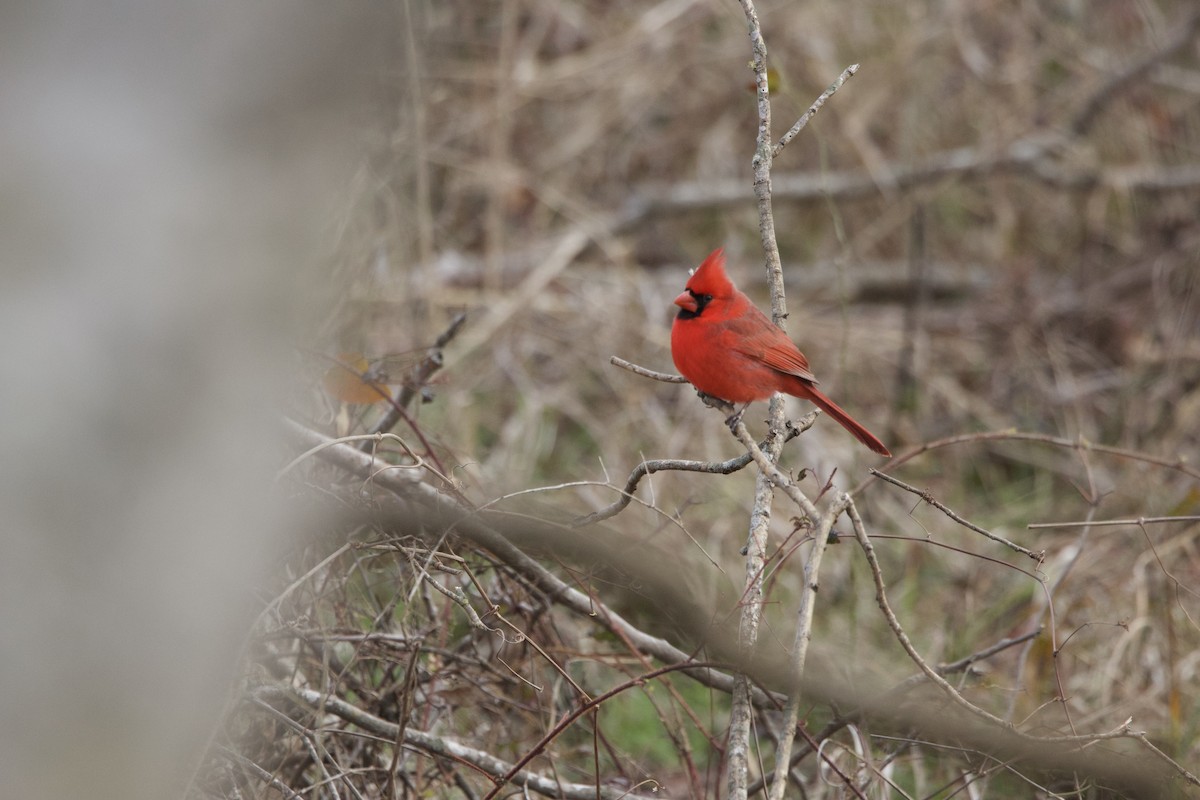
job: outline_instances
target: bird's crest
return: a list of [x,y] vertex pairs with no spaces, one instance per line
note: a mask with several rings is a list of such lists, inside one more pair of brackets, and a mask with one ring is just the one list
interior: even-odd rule
[[714,297],[727,297],[732,295],[734,290],[733,285],[725,271],[725,260],[723,249],[719,248],[712,252],[692,274],[687,284],[687,288],[697,295],[710,295]]

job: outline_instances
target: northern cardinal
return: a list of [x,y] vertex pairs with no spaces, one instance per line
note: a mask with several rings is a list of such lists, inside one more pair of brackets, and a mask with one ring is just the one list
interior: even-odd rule
[[777,391],[811,401],[845,428],[872,451],[887,456],[892,455],[882,442],[818,389],[807,360],[794,343],[743,293],[735,287],[725,271],[723,250],[718,249],[708,256],[687,282],[685,290],[673,301],[680,309],[672,325],[671,344],[673,360],[680,373],[702,392],[734,404],[743,404],[769,398]]

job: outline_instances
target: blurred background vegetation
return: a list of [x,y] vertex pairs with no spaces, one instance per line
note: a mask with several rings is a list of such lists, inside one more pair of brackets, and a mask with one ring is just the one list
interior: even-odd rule
[[[889,1],[759,3],[771,68],[776,139],[849,63],[862,68],[774,163],[775,214],[788,291],[788,327],[829,393],[902,455],[953,436],[887,471],[929,492],[973,523],[1047,555],[1041,567],[972,533],[912,495],[874,481],[857,494],[902,622],[927,660],[948,662],[1045,625],[1048,633],[983,662],[962,682],[973,700],[1037,733],[1112,730],[1129,717],[1179,763],[1200,763],[1200,523],[1200,21],[1191,2]],[[400,69],[380,78],[379,117],[364,122],[368,154],[348,191],[333,265],[307,351],[384,359],[402,377],[460,312],[468,316],[402,437],[431,456],[471,504],[542,486],[536,502],[567,518],[605,506],[642,458],[728,459],[740,448],[689,387],[651,381],[611,366],[612,355],[668,372],[671,301],[702,256],[724,246],[736,281],[767,307],[750,168],[757,122],[743,11],[728,0],[403,2]],[[291,615],[328,632],[401,630],[439,645],[421,655],[420,725],[515,760],[558,718],[545,656],[470,628],[456,605],[426,590],[409,560],[392,553],[346,555],[315,585],[290,596]],[[594,757],[591,727],[575,731],[534,767],[584,781],[593,767],[626,788],[651,777],[668,797],[717,797],[725,697],[679,676],[613,700],[598,717],[606,743]],[[659,472],[637,490],[640,499],[608,524],[694,568],[695,580],[735,604],[754,476],[748,469],[730,476]],[[884,797],[889,779],[911,796],[1042,796],[1080,786],[1037,787],[1029,775],[902,738],[857,739],[843,733],[827,755]],[[594,695],[648,666],[579,617],[561,616],[480,553],[462,552],[503,611]],[[855,663],[897,682],[912,672],[879,615],[866,565],[851,547],[833,547],[825,561],[816,640],[832,660]],[[782,461],[814,496],[826,480],[854,488],[879,461],[824,419],[788,447]],[[796,525],[783,510],[775,517],[766,638],[789,643],[800,565]],[[362,646],[332,651],[351,695],[385,717],[408,658]],[[363,433],[387,406],[313,401],[329,361],[309,357],[310,389],[294,409],[328,434]],[[292,672],[320,685],[332,652],[276,633],[259,654],[274,673],[289,646]],[[293,786],[319,780],[302,743],[278,737],[253,756]],[[653,630],[655,615],[628,591],[560,564],[556,569]],[[454,796],[449,771],[418,762],[407,775],[412,796]],[[1192,515],[1189,522],[1027,529],[1027,524]],[[842,796],[812,756],[796,768],[809,796]],[[332,552],[328,543],[299,549],[284,587]],[[463,653],[485,660],[499,688],[485,688]],[[348,745],[330,757],[349,769],[364,757]],[[746,416],[756,436],[764,433],[762,404]],[[1044,438],[970,437],[1015,429]],[[831,713],[818,705],[808,723],[815,731]],[[261,735],[259,718],[231,737]],[[1075,441],[1129,452],[1072,448]]]

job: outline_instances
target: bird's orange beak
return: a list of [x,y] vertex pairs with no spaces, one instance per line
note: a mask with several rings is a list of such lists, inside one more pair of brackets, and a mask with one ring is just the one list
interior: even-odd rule
[[699,307],[694,297],[688,291],[684,291],[674,300],[674,304],[690,312],[695,313]]

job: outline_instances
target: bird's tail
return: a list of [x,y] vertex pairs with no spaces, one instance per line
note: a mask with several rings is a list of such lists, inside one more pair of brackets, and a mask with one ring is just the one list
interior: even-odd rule
[[875,453],[890,457],[891,453],[885,445],[874,435],[827,396],[808,383],[803,383],[803,392],[793,392],[799,396],[810,400],[857,438],[861,442]]

